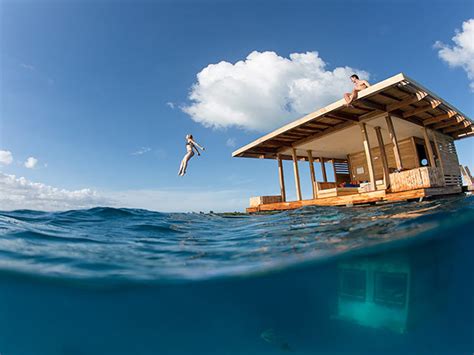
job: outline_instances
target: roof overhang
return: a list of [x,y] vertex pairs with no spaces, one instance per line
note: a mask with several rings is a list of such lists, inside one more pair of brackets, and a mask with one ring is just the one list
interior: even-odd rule
[[[353,102],[353,107],[346,107],[344,98],[279,128],[247,145],[233,152],[233,157],[241,157],[275,159],[279,155],[284,159],[290,159],[287,153],[294,149],[310,149],[311,143],[331,136],[340,138],[340,134],[334,134],[343,130],[354,129],[354,125],[379,119],[389,114],[402,120],[411,123],[412,128],[421,128],[426,127],[450,136],[454,139],[460,139],[474,135],[474,122],[459,110],[402,73],[401,73],[373,85],[359,93],[358,99]],[[405,129],[410,126],[403,125]]]

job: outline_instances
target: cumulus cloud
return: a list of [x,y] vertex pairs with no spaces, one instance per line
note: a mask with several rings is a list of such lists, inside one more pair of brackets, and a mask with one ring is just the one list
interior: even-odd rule
[[111,201],[99,195],[97,192],[90,189],[70,190],[57,188],[40,183],[32,182],[22,177],[18,177],[0,172],[0,210],[6,210],[27,209],[51,211],[52,210],[63,210],[83,208],[87,208],[99,205],[104,205],[110,203]]
[[341,98],[343,93],[351,89],[350,75],[354,73],[365,79],[370,78],[367,72],[347,67],[338,67],[332,70],[327,70],[327,65],[317,52],[293,53],[287,59],[274,52],[262,52],[254,51],[244,59],[233,64],[225,61],[208,65],[197,74],[197,82],[192,86],[189,96],[191,103],[181,108],[195,121],[212,128],[222,128],[233,126],[256,131],[265,131],[286,123],[299,116],[313,111]]
[[194,189],[152,189],[98,192],[88,188],[77,190],[69,190],[58,188],[41,183],[30,181],[23,177],[18,177],[0,172],[0,210],[8,210],[27,209],[49,211],[89,208],[100,206],[139,208],[166,212],[211,211],[228,211],[243,210],[247,203],[247,193],[238,189],[204,189],[200,188]]
[[151,151],[151,148],[147,147],[141,147],[140,149],[130,154],[135,155],[142,155],[146,153]]
[[9,151],[4,150],[0,150],[0,165],[8,165],[12,163],[13,159],[12,153]]
[[33,157],[30,157],[25,161],[24,166],[27,168],[31,169],[35,168],[38,162],[38,160],[37,159]]
[[470,19],[462,23],[462,30],[456,30],[456,33],[452,40],[454,44],[451,46],[447,44],[437,41],[434,46],[439,49],[438,53],[439,57],[451,67],[462,67],[465,71],[469,80],[471,81],[470,86],[474,92],[474,19]]

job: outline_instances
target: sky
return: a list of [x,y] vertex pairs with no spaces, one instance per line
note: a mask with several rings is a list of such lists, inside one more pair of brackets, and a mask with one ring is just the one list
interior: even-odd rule
[[[0,210],[21,209],[62,210],[102,205],[168,211],[243,211],[250,196],[279,194],[276,161],[231,158],[231,152],[281,125],[339,99],[352,86],[347,76],[356,72],[373,83],[403,72],[443,98],[470,117],[474,118],[474,3],[470,1],[243,1],[10,1],[0,0]],[[185,153],[185,136],[189,132],[207,151],[193,158],[184,177],[177,176],[180,161]],[[474,138],[456,141],[460,162],[474,170]],[[290,162],[285,162],[288,198],[295,198]],[[303,197],[311,195],[308,167],[302,165]]]

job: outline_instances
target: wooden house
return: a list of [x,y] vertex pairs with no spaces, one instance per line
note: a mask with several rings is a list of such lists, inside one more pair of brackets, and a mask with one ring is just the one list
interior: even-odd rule
[[[269,211],[291,209],[309,205],[324,205],[329,206],[363,204],[384,201],[399,201],[441,195],[462,193],[462,178],[454,141],[474,135],[473,121],[453,106],[405,75],[400,73],[361,91],[351,107],[347,107],[342,99],[273,131],[234,152],[232,157],[240,157],[277,160],[280,189],[279,195],[252,197],[247,212]],[[293,160],[297,201],[287,201],[282,160]],[[298,164],[309,163],[312,192],[312,198],[303,201]],[[321,164],[323,179],[317,182],[314,163]],[[329,182],[327,171],[328,166],[332,167],[334,178]]]

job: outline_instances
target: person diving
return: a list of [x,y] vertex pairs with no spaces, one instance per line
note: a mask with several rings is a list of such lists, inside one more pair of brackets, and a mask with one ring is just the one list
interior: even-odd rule
[[198,155],[199,156],[200,156],[200,152],[199,152],[198,148],[204,151],[204,147],[201,147],[198,143],[194,141],[193,136],[189,134],[185,136],[186,142],[186,149],[187,151],[181,162],[179,171],[178,175],[180,176],[184,176],[186,172],[187,166],[189,161],[194,155],[194,149]]

